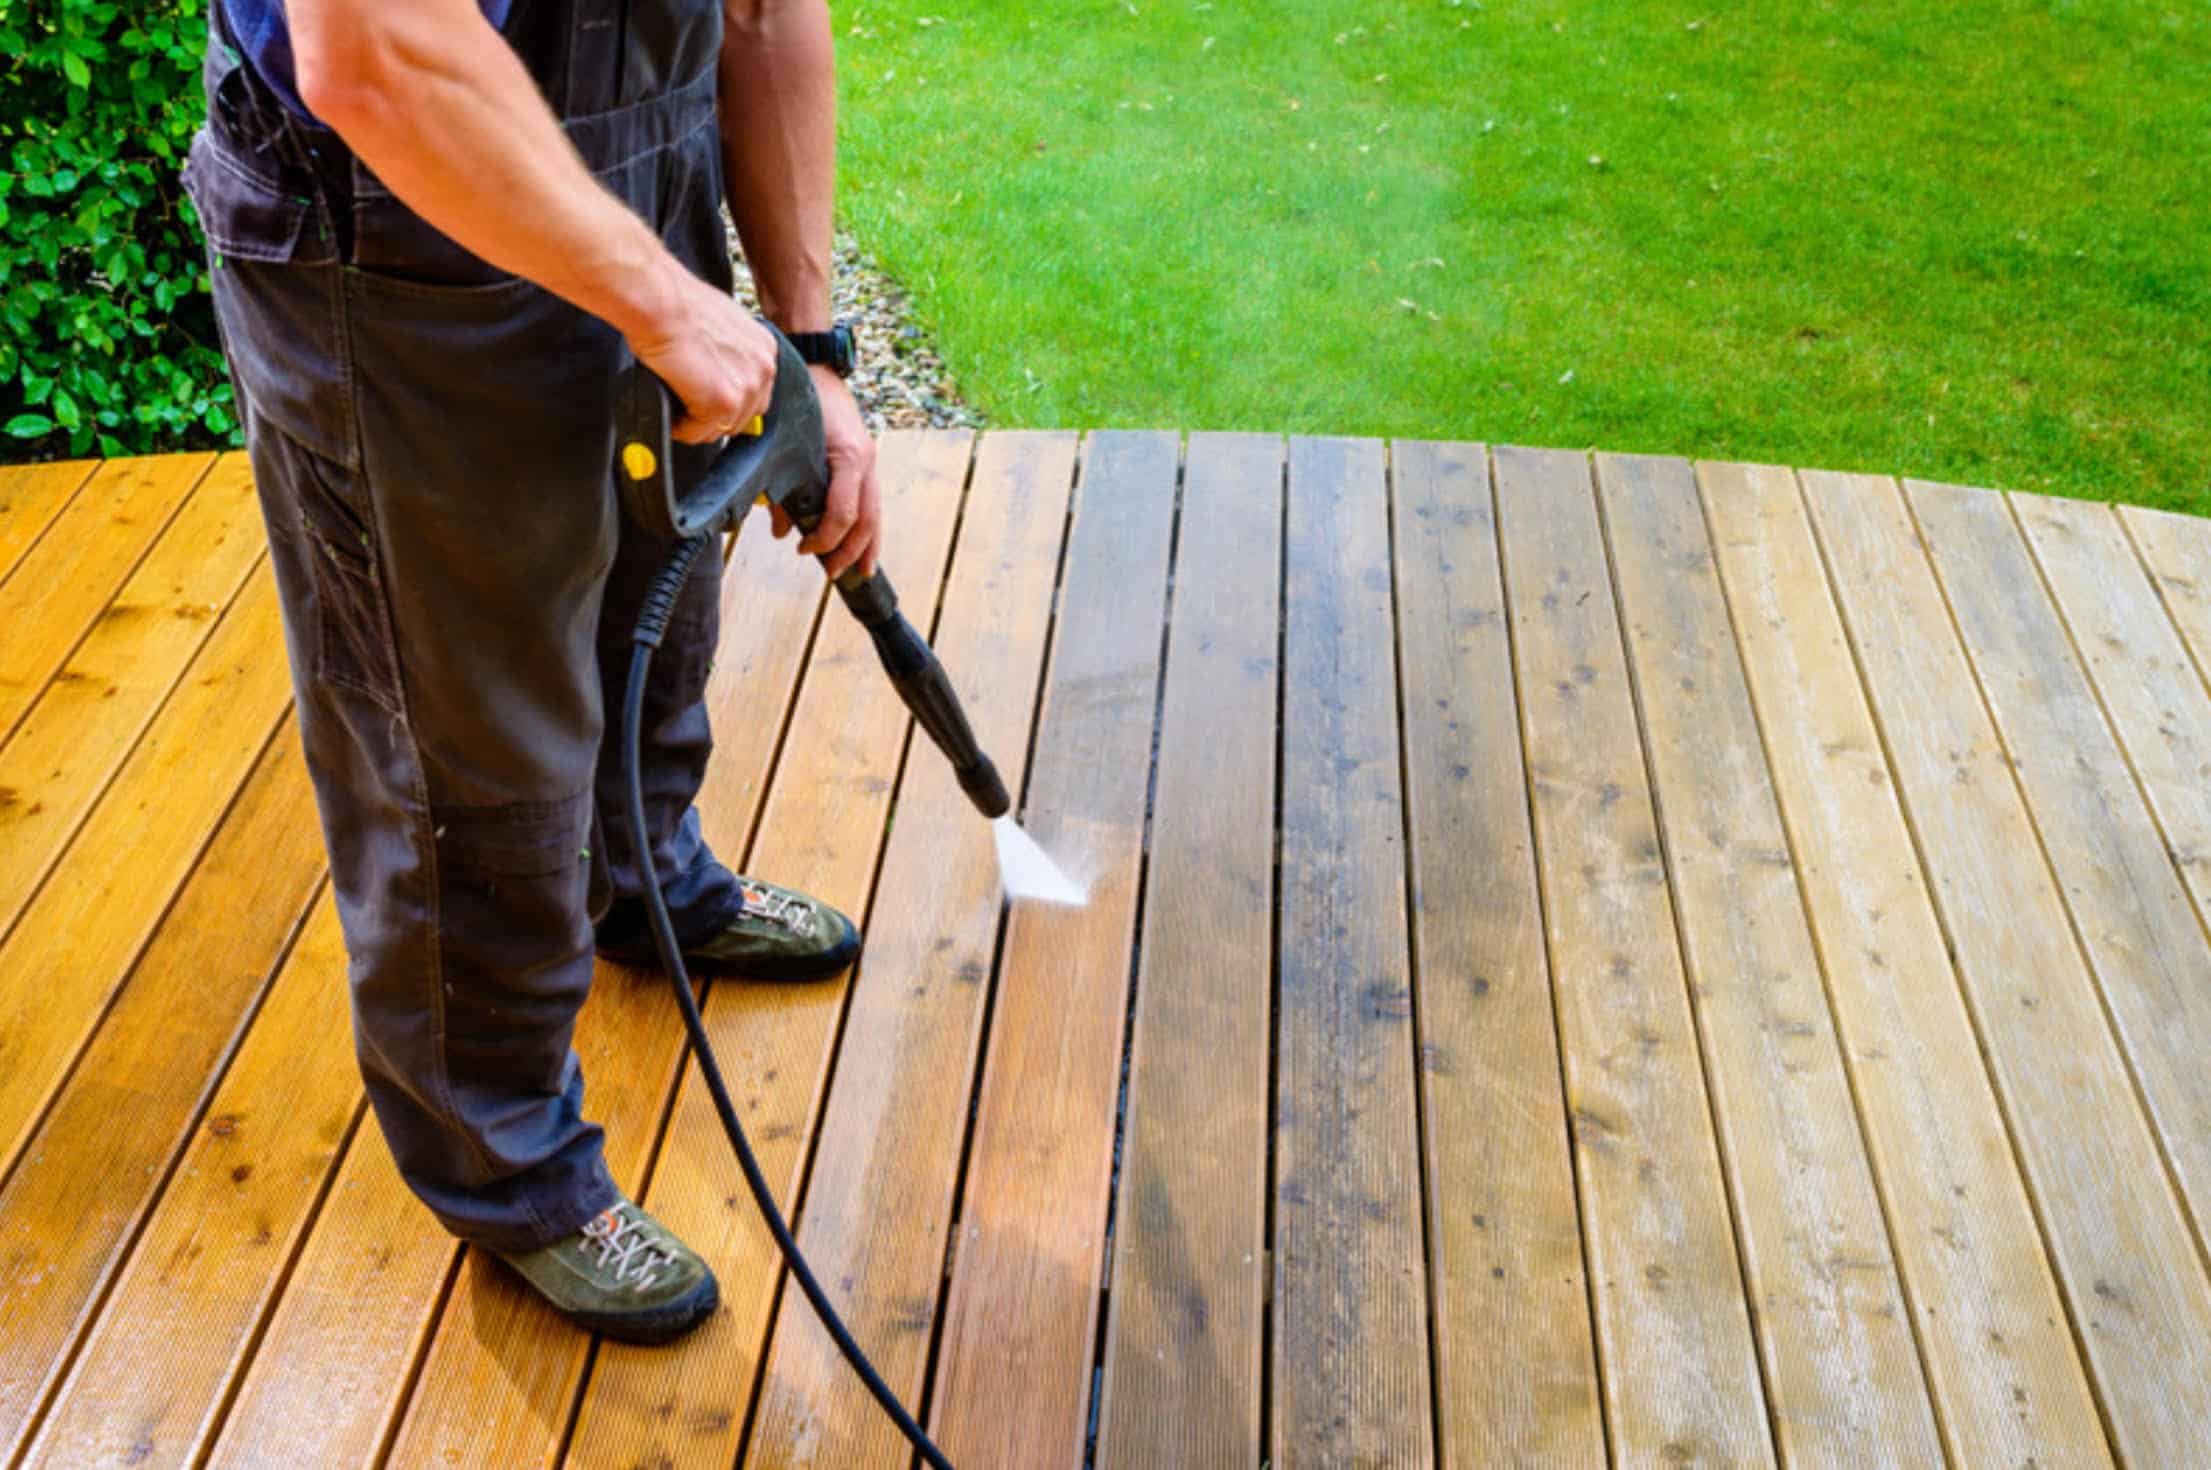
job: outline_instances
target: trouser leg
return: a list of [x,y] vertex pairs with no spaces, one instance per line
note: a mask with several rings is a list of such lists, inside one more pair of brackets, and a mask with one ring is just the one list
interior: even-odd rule
[[[330,855],[333,889],[347,941],[357,1048],[368,1095],[403,1179],[456,1235],[502,1250],[526,1250],[570,1232],[614,1199],[599,1128],[587,1122],[572,1030],[592,977],[593,830],[607,709],[600,655],[602,617],[623,536],[611,486],[613,378],[626,356],[613,329],[522,281],[471,275],[450,285],[342,266],[283,231],[294,196],[255,180],[245,160],[198,147],[197,205],[232,248],[214,262],[216,306],[248,430],[284,613],[302,736]],[[709,76],[666,103],[575,125],[603,180],[658,224],[693,268],[727,284],[718,223]],[[685,594],[682,634],[664,648],[648,764],[665,879],[696,915],[712,910],[718,873],[688,810],[707,758],[703,691],[719,577],[705,576]],[[697,121],[672,141],[655,141],[679,114]],[[364,230],[361,245],[396,240]]]
[[[232,355],[304,368],[299,333],[332,310],[340,395],[302,395],[249,372],[237,374],[285,612],[302,739],[315,784],[349,956],[358,1053],[370,1100],[405,1181],[455,1234],[500,1249],[525,1250],[570,1232],[614,1199],[598,1127],[583,1120],[583,1079],[570,1040],[594,968],[588,907],[593,786],[603,722],[596,642],[601,603],[617,540],[605,404],[620,350],[610,330],[520,282],[488,289],[432,287],[334,270],[230,263],[217,274],[218,305]],[[257,397],[280,404],[280,421],[261,411]]]

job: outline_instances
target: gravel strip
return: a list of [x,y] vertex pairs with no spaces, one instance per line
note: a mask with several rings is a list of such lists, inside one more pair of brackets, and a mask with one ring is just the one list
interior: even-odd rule
[[[849,384],[870,430],[929,427],[981,427],[983,417],[965,401],[928,336],[913,322],[908,295],[848,236],[839,233],[834,243],[832,293],[834,317],[852,324],[858,343],[859,365]],[[739,300],[756,307],[750,272],[731,234]]]

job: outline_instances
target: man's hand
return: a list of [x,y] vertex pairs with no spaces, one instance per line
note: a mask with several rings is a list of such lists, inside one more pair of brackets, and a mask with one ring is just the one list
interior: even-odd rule
[[778,362],[776,338],[730,295],[680,268],[669,284],[667,304],[653,325],[634,329],[628,340],[634,353],[664,381],[684,406],[684,416],[671,427],[671,438],[687,444],[707,444],[735,433],[768,408]]
[[[826,367],[810,367],[820,401],[831,478],[827,508],[815,531],[798,543],[800,553],[825,555],[824,568],[832,580],[856,564],[868,576],[875,572],[880,538],[880,495],[876,470],[876,445],[845,382]],[[773,515],[774,533],[780,540],[792,527],[779,508]]]

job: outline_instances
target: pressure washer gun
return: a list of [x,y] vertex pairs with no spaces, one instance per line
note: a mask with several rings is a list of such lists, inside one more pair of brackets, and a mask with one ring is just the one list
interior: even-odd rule
[[[669,394],[651,370],[633,362],[620,385],[618,402],[619,480],[627,509],[640,525],[667,539],[688,539],[733,529],[757,501],[778,506],[803,533],[811,533],[826,510],[829,481],[820,408],[810,375],[792,345],[773,326],[780,358],[770,404],[751,434],[732,438],[695,485],[678,494],[671,471]],[[953,765],[962,789],[985,817],[995,819],[1010,810],[1010,797],[991,760],[981,751],[942,666],[899,609],[893,586],[880,572],[866,576],[855,565],[835,581],[846,607],[867,628],[887,673],[904,703]]]
[[[636,628],[620,720],[628,827],[635,852],[651,851],[643,803],[640,760],[642,713],[650,663],[693,566],[760,501],[778,507],[804,532],[812,532],[826,510],[829,478],[819,402],[805,366],[790,343],[777,333],[779,363],[769,406],[751,434],[731,439],[697,483],[679,493],[672,474],[669,394],[645,366],[633,362],[617,386],[617,477],[625,510],[641,527],[670,542],[671,551],[647,592]],[[869,1362],[801,1254],[740,1124],[700,1014],[655,867],[643,864],[644,896],[655,942],[708,1090],[756,1202],[799,1287],[862,1382],[933,1470],[954,1470]],[[865,575],[855,565],[835,580],[840,597],[868,631],[901,699],[953,765],[963,792],[991,820],[1007,814],[1011,799],[994,765],[980,749],[945,672],[928,645],[898,610],[896,595],[884,575]]]

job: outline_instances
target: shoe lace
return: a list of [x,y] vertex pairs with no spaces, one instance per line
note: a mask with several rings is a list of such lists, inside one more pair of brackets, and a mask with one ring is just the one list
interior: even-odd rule
[[602,1270],[611,1268],[615,1283],[643,1290],[652,1284],[660,1268],[672,1262],[675,1256],[660,1244],[648,1221],[626,1203],[609,1208],[582,1227],[583,1239],[597,1248],[596,1264]]
[[811,923],[815,908],[807,900],[747,883],[740,886],[742,908],[746,914],[777,924],[789,931],[803,933]]

